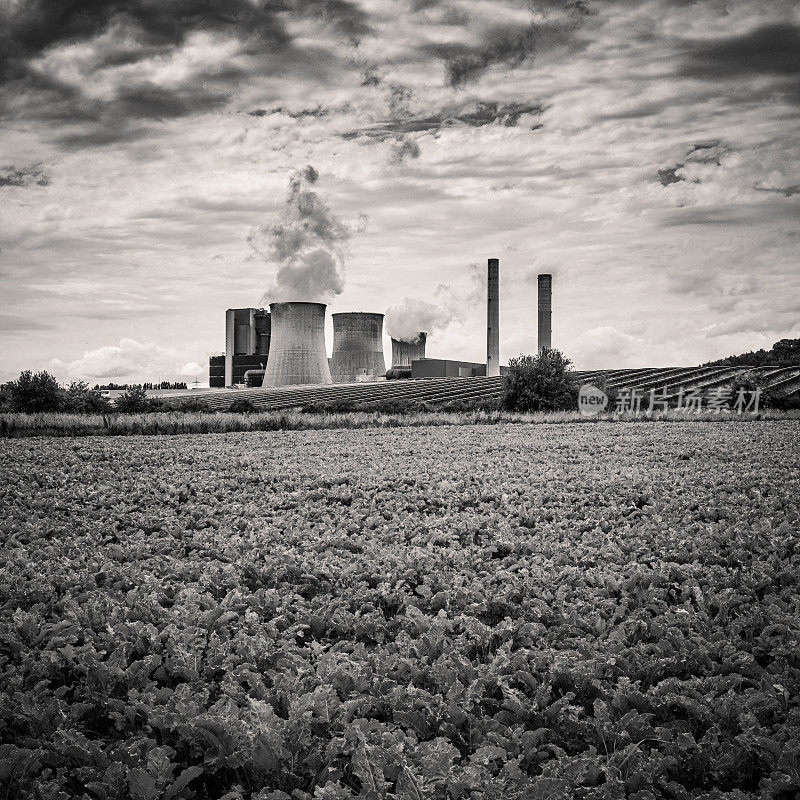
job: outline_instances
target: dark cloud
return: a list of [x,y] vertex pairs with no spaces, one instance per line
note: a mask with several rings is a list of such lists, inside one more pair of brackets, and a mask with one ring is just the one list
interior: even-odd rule
[[[684,160],[672,166],[659,170],[657,174],[660,182],[664,186],[687,180],[685,176],[677,173],[688,164],[701,164],[719,167],[723,156],[730,151],[730,147],[718,139],[714,139],[692,144],[685,151]],[[700,183],[700,179],[694,179],[692,183]]]
[[521,65],[534,51],[538,29],[536,25],[531,25],[521,28],[498,27],[487,33],[481,46],[475,47],[456,42],[425,48],[432,52],[444,62],[446,84],[454,87],[462,87],[479,78],[490,66],[502,64],[512,67]]
[[692,43],[682,69],[682,74],[694,78],[709,79],[723,79],[757,75],[800,76],[800,28],[790,24],[770,24],[741,35],[723,39],[704,40]]
[[[461,124],[473,127],[481,127],[498,121],[506,127],[515,127],[522,116],[527,114],[540,115],[546,109],[542,104],[517,102],[504,103],[477,101],[455,109],[444,110],[426,115],[408,115],[386,120],[371,126],[342,134],[342,138],[353,139],[362,136],[381,141],[404,134],[436,131],[444,127]],[[534,125],[532,130],[542,126]]]
[[6,166],[0,167],[0,187],[10,186],[17,187],[27,187],[33,185],[48,186],[50,182],[49,176],[42,170],[39,165],[20,168],[12,166]]
[[[7,6],[1,13],[0,56],[6,75],[24,69],[23,60],[40,55],[55,45],[86,41],[104,32],[114,25],[131,36],[142,48],[141,53],[147,53],[150,47],[169,47],[182,44],[189,35],[199,30],[248,34],[249,38],[273,45],[288,44],[289,39],[281,19],[268,3],[255,4],[245,0],[226,0],[225,4],[214,0],[160,0],[156,3],[145,0],[32,0]],[[123,63],[136,59],[137,50],[125,51]]]
[[[481,32],[481,45],[473,46],[460,42],[423,46],[422,50],[425,55],[434,55],[443,61],[445,70],[445,83],[452,87],[462,87],[478,79],[489,67],[502,65],[511,68],[518,67],[538,53],[568,44],[577,51],[586,47],[586,43],[578,41],[573,34],[580,28],[586,13],[582,4],[570,4],[556,8],[560,13],[547,22],[531,22],[527,24],[507,25],[498,25]],[[460,19],[447,23],[466,27],[470,25],[470,19]]]
[[780,194],[788,198],[794,195],[800,194],[800,184],[795,184],[784,187],[763,187],[757,186],[754,188],[758,191],[774,193]]
[[281,106],[275,107],[271,109],[257,109],[247,112],[248,116],[261,117],[277,114],[284,114],[293,119],[301,119],[309,117],[321,118],[326,117],[333,113],[341,113],[349,110],[349,105],[345,104],[337,107],[330,107],[318,106],[314,108],[301,109],[293,111]]
[[[230,102],[241,82],[261,74],[275,76],[299,73],[325,80],[332,64],[330,54],[315,46],[295,47],[286,25],[291,18],[310,18],[330,27],[351,42],[370,31],[364,12],[350,0],[292,0],[256,2],[249,0],[111,0],[35,0],[0,6],[0,84],[5,89],[0,98],[0,117],[67,123],[71,130],[57,132],[56,141],[68,147],[84,147],[139,138],[147,129],[139,122],[175,118],[212,110]],[[179,85],[167,87],[117,71],[111,75],[119,82],[111,85],[111,96],[99,101],[84,90],[99,71],[132,64],[155,56],[168,58],[197,31],[231,37],[238,43],[237,59],[224,66],[198,68]],[[60,47],[73,44],[88,44],[81,51],[77,79],[65,82],[41,59]]]
[[677,170],[683,168],[684,164],[681,163],[674,166],[662,169],[658,171],[658,178],[663,186],[667,186],[673,183],[681,182],[687,180],[682,176],[677,174]]
[[353,44],[358,44],[363,37],[373,31],[368,22],[368,16],[357,3],[344,0],[294,0],[294,8],[299,15],[323,20],[339,33],[349,38]]

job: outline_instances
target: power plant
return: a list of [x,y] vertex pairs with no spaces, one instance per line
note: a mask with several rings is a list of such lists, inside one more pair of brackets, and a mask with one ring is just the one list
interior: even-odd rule
[[539,274],[537,279],[538,297],[538,352],[540,353],[545,349],[551,349],[551,314],[552,292],[552,274]]
[[333,383],[326,353],[324,327],[326,305],[322,303],[304,302],[279,302],[270,304],[271,324],[270,350],[262,385],[271,387],[300,384],[328,384]]
[[[326,305],[318,302],[274,302],[268,308],[239,308],[226,310],[226,354],[211,356],[209,360],[209,387],[312,385],[341,384],[399,378],[498,376],[506,370],[500,366],[499,339],[499,258],[489,258],[487,268],[487,343],[486,364],[448,359],[428,358],[426,352],[428,333],[422,330],[410,341],[391,337],[391,364],[387,373],[383,345],[384,314],[368,312],[343,312],[332,314],[333,344],[330,360],[326,355],[325,324]],[[539,350],[550,345],[550,308],[551,286],[549,275],[539,275]]]
[[333,348],[330,362],[330,372],[334,383],[349,383],[361,380],[374,380],[385,375],[386,371],[383,349],[383,313],[354,312],[332,313],[333,329]]
[[427,336],[427,332],[419,332],[415,338],[410,341],[400,340],[393,338],[391,339],[392,353],[392,367],[411,367],[414,360],[425,358]]

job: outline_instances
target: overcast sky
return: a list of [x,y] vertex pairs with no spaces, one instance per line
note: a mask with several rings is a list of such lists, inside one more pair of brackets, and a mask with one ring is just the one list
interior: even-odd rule
[[291,177],[310,165],[320,174],[312,189],[350,233],[343,246],[344,280],[328,311],[379,311],[410,298],[440,305],[451,321],[429,337],[428,355],[485,361],[485,269],[488,256],[501,259],[501,359],[536,350],[536,274],[553,273],[553,342],[581,368],[693,364],[800,336],[800,5],[792,0],[727,1],[323,0],[0,0],[0,277],[2,284],[0,379],[15,377],[22,368],[49,369],[63,379],[207,379],[207,354],[224,349],[224,309],[258,305],[281,265],[253,245],[253,234],[284,215]]

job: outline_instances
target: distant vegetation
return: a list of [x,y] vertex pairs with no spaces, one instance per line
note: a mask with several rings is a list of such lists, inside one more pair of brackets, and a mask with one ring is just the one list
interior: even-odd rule
[[782,339],[774,344],[769,351],[762,349],[728,357],[703,364],[702,366],[779,366],[783,367],[800,366],[800,338],[796,339]]
[[142,388],[146,390],[155,390],[188,389],[186,382],[173,382],[163,381],[161,382],[147,382],[140,384],[119,384],[112,382],[103,385],[97,384],[92,388],[95,390],[124,390],[132,388]]

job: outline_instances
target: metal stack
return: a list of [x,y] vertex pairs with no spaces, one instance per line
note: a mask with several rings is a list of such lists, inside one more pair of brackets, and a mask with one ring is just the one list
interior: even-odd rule
[[538,274],[538,353],[551,348],[551,315],[552,293],[552,274]]
[[491,257],[488,261],[487,300],[487,363],[486,376],[500,376],[499,337],[499,259]]

